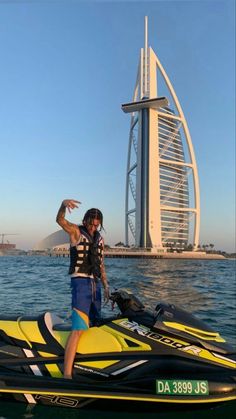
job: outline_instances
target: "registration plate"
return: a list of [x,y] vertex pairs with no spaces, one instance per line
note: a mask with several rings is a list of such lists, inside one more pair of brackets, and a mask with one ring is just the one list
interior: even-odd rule
[[188,396],[196,395],[194,396],[203,395],[207,395],[209,394],[209,390],[208,381],[196,380],[156,380],[156,394],[161,395],[172,395]]

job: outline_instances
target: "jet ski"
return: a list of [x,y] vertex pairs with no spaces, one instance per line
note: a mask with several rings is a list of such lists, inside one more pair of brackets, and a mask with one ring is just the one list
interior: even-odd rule
[[52,313],[46,312],[38,316],[9,317],[5,316],[0,317],[0,401],[4,400],[74,408],[82,408],[87,405],[104,402],[105,407],[109,401],[115,402],[144,402],[149,405],[156,406],[161,403],[172,405],[191,405],[212,404],[236,400],[236,352],[216,331],[186,311],[172,304],[159,302],[153,310],[147,309],[136,296],[123,288],[113,292],[111,296],[112,304],[117,304],[120,312],[112,317],[103,319],[97,327],[92,327],[83,333],[79,342],[73,370],[73,379],[63,379],[63,370],[64,350],[70,327],[64,320]]

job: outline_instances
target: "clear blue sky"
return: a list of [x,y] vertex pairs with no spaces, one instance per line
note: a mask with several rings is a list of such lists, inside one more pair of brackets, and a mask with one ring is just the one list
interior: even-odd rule
[[111,244],[124,239],[124,218],[125,180],[130,118],[121,111],[121,104],[131,100],[136,77],[140,49],[144,42],[144,15],[149,16],[149,42],[161,61],[175,89],[186,117],[192,138],[199,170],[201,194],[201,243],[214,243],[216,249],[234,251],[235,219],[235,0],[189,1],[80,1],[76,0],[34,1],[0,0],[0,96],[0,233],[18,233],[18,236],[6,236],[5,240],[14,241],[18,247],[28,249],[33,247],[37,242],[58,229],[55,218],[59,205],[64,198],[73,198],[82,201],[82,206],[69,219],[80,222],[83,214],[88,207],[99,207],[104,213],[107,243]]

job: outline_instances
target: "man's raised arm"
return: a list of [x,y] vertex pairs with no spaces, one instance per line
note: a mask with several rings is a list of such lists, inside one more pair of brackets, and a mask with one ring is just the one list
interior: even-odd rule
[[62,228],[65,231],[70,235],[74,233],[76,227],[77,230],[77,225],[73,223],[72,223],[65,219],[66,210],[67,208],[70,213],[74,208],[78,208],[78,204],[80,204],[80,201],[78,201],[71,199],[65,199],[67,200],[63,200],[61,205],[59,209],[57,214],[56,221]]

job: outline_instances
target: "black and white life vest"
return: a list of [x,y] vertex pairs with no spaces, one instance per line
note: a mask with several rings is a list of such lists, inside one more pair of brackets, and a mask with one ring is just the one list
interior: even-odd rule
[[93,238],[88,232],[85,226],[79,226],[80,232],[80,236],[79,241],[76,245],[70,246],[70,263],[69,274],[78,274],[78,276],[81,274],[90,276],[92,275],[96,278],[100,278],[101,274],[101,266],[103,255],[104,248],[103,244],[103,240],[99,232],[95,231]]

